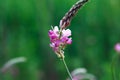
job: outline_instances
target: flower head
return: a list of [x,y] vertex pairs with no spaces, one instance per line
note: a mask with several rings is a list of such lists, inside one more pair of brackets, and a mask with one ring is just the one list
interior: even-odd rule
[[69,29],[65,29],[59,30],[58,26],[56,26],[51,30],[49,30],[48,34],[50,38],[50,43],[51,41],[50,46],[50,48],[51,46],[54,51],[58,56],[59,57],[65,58],[64,57],[64,49],[66,46],[67,45],[72,43],[72,38],[68,38],[71,36],[71,30]]
[[116,51],[120,53],[120,43],[117,43],[114,48],[115,48]]

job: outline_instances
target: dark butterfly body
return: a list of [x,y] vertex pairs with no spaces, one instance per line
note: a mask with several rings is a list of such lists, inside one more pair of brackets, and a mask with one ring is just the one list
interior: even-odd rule
[[60,23],[60,27],[63,29],[70,25],[70,23],[72,19],[81,7],[82,6],[89,0],[79,0],[78,2],[74,4],[71,8],[65,15],[61,20]]

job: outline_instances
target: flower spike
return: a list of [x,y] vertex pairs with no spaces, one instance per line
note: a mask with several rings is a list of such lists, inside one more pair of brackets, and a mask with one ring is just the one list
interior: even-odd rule
[[62,28],[60,29],[64,29],[68,26],[69,26],[72,19],[78,11],[88,0],[79,0],[79,1],[75,3],[65,15],[60,21],[60,25],[58,25]]

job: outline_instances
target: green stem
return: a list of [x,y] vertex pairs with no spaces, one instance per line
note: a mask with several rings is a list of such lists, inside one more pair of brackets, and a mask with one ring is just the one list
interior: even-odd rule
[[61,38],[62,34],[62,29],[60,29],[59,34],[59,40]]
[[116,75],[115,77],[116,73],[115,75],[115,70],[114,66],[117,60],[118,55],[114,55],[116,56],[112,59],[111,69],[112,73],[112,76],[113,80],[116,80]]
[[73,80],[69,70],[66,63],[64,59],[62,59],[63,62],[68,74],[71,80]]

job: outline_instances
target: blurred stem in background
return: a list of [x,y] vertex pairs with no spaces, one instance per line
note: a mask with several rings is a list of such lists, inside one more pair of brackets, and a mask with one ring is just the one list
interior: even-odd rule
[[18,63],[21,63],[26,62],[26,58],[24,57],[16,57],[18,58],[14,58],[10,60],[5,63],[4,64],[0,69],[0,78],[1,80],[5,80],[4,77],[5,74],[6,76],[7,71],[8,73],[11,68],[12,70],[12,67]]
[[115,55],[112,60],[111,68],[112,76],[113,80],[120,80],[115,76],[117,76],[116,69],[117,64],[116,66],[116,64],[118,59],[118,55]]
[[115,55],[112,61],[111,69],[112,67],[111,71],[112,69],[112,74],[113,80],[120,80],[120,55],[118,54],[116,55]]
[[113,80],[120,80],[120,43],[117,43],[114,47],[115,51],[117,52],[113,58],[112,61],[111,68]]

